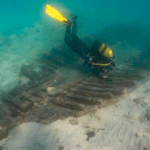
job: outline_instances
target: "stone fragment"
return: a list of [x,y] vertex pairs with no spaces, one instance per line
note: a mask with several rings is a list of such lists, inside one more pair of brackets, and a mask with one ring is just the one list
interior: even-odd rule
[[79,123],[77,119],[75,118],[72,119],[71,120],[70,118],[69,123],[73,125],[77,125]]
[[60,92],[54,87],[48,87],[47,90],[48,95],[53,96],[58,94]]

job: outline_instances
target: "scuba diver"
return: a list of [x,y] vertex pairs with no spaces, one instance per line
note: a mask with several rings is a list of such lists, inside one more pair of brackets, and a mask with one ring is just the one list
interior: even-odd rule
[[[78,54],[85,60],[84,65],[84,66],[87,65],[90,67],[92,67],[92,70],[95,75],[99,75],[99,74],[102,69],[104,73],[103,77],[105,78],[110,70],[111,72],[115,66],[114,58],[112,50],[107,47],[106,45],[102,43],[97,40],[95,40],[91,47],[91,49],[77,37],[76,32],[77,34],[77,16],[70,14],[71,17],[73,21],[73,24],[70,20],[66,21],[68,22],[64,21],[66,24],[66,26],[65,41],[68,46],[74,51]],[[71,30],[71,25],[72,27],[72,33]]]
[[[115,66],[114,56],[113,55],[113,51],[109,48],[103,43],[102,43],[97,40],[95,40],[90,49],[84,42],[83,42],[78,38],[76,34],[77,32],[77,16],[67,13],[72,19],[72,21],[62,16],[60,12],[59,12],[55,9],[49,5],[47,5],[46,8],[46,13],[50,16],[56,19],[66,25],[65,39],[65,43],[75,52],[86,61],[84,62],[83,66],[89,65],[87,66],[92,67],[92,72],[97,76],[101,76],[106,79],[111,70],[112,71]],[[72,30],[71,32],[71,28],[72,26]],[[99,74],[102,73],[102,75]]]

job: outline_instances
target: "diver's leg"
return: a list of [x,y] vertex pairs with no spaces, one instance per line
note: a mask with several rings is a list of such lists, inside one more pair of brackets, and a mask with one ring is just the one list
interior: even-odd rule
[[77,45],[78,49],[76,49],[76,52],[84,59],[86,59],[86,55],[88,54],[90,50],[88,46],[78,38],[77,34],[76,36],[77,30],[77,16],[73,15],[71,15],[73,21],[72,34],[71,33],[72,37],[73,42],[74,40],[75,45]]
[[76,36],[77,30],[77,16],[73,16],[72,19],[73,19],[73,23],[72,32],[72,36]]
[[73,48],[74,42],[72,41],[71,36],[71,29],[69,28],[72,28],[68,25],[66,25],[66,29],[65,38],[65,42],[72,50]]
[[[65,38],[65,42],[72,50],[76,52],[75,49],[77,49],[77,46],[76,46],[74,41],[72,40],[71,27],[70,25],[66,25],[66,29]],[[69,22],[71,23],[70,19]]]
[[[65,43],[74,51],[82,57],[82,55],[81,51],[82,53],[81,48],[83,48],[79,45],[81,44],[78,44],[77,40],[73,38],[71,31],[71,27],[68,25],[66,25],[65,41]],[[78,38],[77,35],[76,37]]]
[[[78,38],[76,34],[77,30],[77,25],[76,21],[77,17],[71,18],[73,19],[73,23],[72,32],[71,34],[71,26],[67,25],[66,26],[65,41],[68,46],[79,55],[84,59],[87,57],[85,57],[89,52],[90,50],[87,45]],[[70,20],[69,21],[70,23]]]

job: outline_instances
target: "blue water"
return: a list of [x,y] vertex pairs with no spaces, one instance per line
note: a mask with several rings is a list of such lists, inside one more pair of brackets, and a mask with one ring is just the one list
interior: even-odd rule
[[[138,0],[121,0],[123,1],[115,0],[111,1],[109,0],[101,1],[97,0],[89,1],[80,0],[71,0],[73,1],[65,0],[59,0],[55,1],[49,1],[53,4],[64,7],[69,10],[83,18],[84,20],[82,21],[83,25],[86,21],[86,27],[83,27],[91,30],[90,26],[94,26],[95,31],[93,29],[89,32],[94,32],[98,29],[98,25],[100,29],[102,27],[109,22],[110,23],[122,22],[129,23],[138,22],[143,24],[144,25],[149,26],[150,22],[149,21],[150,8],[149,10],[150,5],[150,1],[148,0],[142,0],[144,1]],[[34,23],[41,19],[42,19],[40,13],[44,13],[41,11],[44,11],[43,6],[47,1],[39,0],[38,1],[34,0],[28,1],[30,0],[28,0],[24,2],[15,0],[16,1],[7,0],[9,1],[2,1],[0,7],[0,17],[1,19],[0,32],[4,32],[17,27],[28,27],[33,26]]]
[[[28,64],[33,61],[43,53],[52,48],[64,42],[65,26],[48,17],[45,13],[45,7],[47,2],[59,10],[64,10],[70,13],[78,14],[78,33],[79,37],[83,38],[91,35],[100,33],[109,38],[109,42],[115,40],[122,41],[126,36],[126,41],[128,38],[128,46],[126,43],[123,45],[115,45],[109,44],[118,50],[122,56],[123,53],[129,54],[134,48],[134,51],[141,51],[141,60],[147,59],[149,60],[149,46],[148,44],[150,40],[150,18],[150,0],[112,0],[114,1],[108,0],[103,1],[97,0],[87,0],[85,3],[85,0],[59,0],[55,1],[53,0],[49,1],[45,0],[35,0],[17,1],[8,0],[6,1],[2,1],[0,5],[0,16],[1,20],[0,27],[0,86],[1,90],[7,90],[14,87],[20,79],[18,78],[19,74],[20,67],[24,64]],[[114,37],[117,33],[121,37]]]

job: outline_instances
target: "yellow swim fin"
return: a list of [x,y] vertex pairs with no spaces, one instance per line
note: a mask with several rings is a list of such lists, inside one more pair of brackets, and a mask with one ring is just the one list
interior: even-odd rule
[[66,24],[68,23],[68,19],[63,16],[60,12],[51,6],[47,4],[46,7],[46,14],[52,17],[53,18],[54,18],[60,22]]

